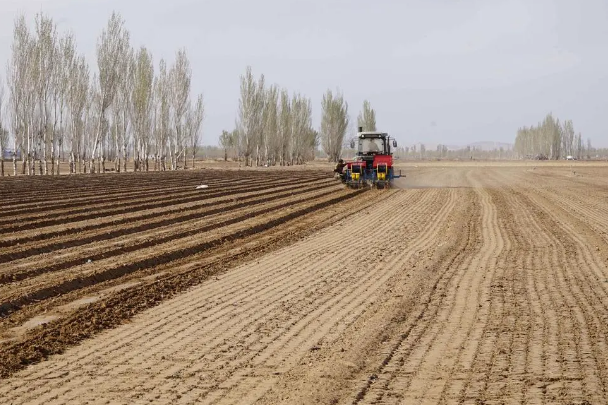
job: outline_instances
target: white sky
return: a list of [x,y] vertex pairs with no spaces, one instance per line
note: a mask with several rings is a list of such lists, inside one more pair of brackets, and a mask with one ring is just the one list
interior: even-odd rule
[[95,64],[95,44],[112,11],[116,10],[125,18],[134,46],[144,45],[152,51],[156,65],[162,56],[171,61],[177,48],[186,47],[193,69],[193,93],[204,93],[206,109],[203,136],[204,144],[215,144],[222,129],[231,130],[234,126],[239,94],[239,77],[250,64],[255,74],[264,73],[267,83],[274,83],[312,98],[315,127],[319,125],[321,97],[327,88],[340,88],[347,99],[353,122],[366,97],[377,111],[378,129],[389,132],[404,144],[417,142],[455,144],[483,141],[513,142],[517,127],[538,123],[550,110],[561,120],[572,119],[576,129],[597,146],[608,147],[608,11],[607,0],[267,0],[103,0],[0,0],[0,62],[3,66],[9,58],[14,18],[23,12],[31,23],[36,12],[43,11],[55,19],[61,32],[69,29],[74,32],[80,51],[87,55],[93,71]]

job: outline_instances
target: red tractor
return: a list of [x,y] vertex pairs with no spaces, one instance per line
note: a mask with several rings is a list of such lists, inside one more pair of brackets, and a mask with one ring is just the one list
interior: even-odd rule
[[360,126],[356,139],[351,142],[351,148],[357,148],[355,159],[353,162],[347,162],[345,166],[345,171],[342,177],[343,181],[350,187],[355,188],[366,187],[382,189],[391,187],[393,179],[401,177],[401,173],[396,176],[393,166],[393,159],[391,146],[397,148],[397,142],[386,133],[376,132],[363,132]]

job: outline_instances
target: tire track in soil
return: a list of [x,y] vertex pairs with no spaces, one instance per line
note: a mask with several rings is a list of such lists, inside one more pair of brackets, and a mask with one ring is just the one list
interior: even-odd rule
[[[349,260],[349,252],[341,249],[343,242],[338,236],[343,232],[332,229],[323,231],[310,242],[306,240],[261,260],[259,265],[242,267],[227,273],[226,277],[203,286],[153,310],[159,313],[148,320],[143,329],[126,326],[108,333],[118,333],[116,339],[100,339],[101,347],[80,350],[77,362],[79,367],[88,367],[106,353],[121,353],[112,357],[117,361],[124,352],[126,364],[108,364],[96,369],[129,377],[119,379],[117,388],[123,395],[130,392],[132,401],[151,399],[159,403],[158,389],[171,391],[171,402],[204,397],[212,402],[208,394],[217,393],[222,402],[229,403],[232,395],[238,400],[241,392],[265,391],[277,365],[289,369],[294,350],[307,351],[342,318],[356,318],[388,276],[376,269],[371,259],[366,266],[336,268],[335,264]],[[446,202],[438,191],[416,193],[425,197],[407,206],[400,218],[405,219],[409,211],[420,205],[445,206]],[[80,381],[77,386],[53,384],[67,400],[81,398],[92,385]],[[127,344],[121,338],[133,343],[144,338],[142,349],[157,367],[141,374],[129,372],[141,367],[143,359],[128,347],[141,346],[135,343]],[[350,219],[345,226],[356,233],[367,228],[368,221]],[[39,395],[38,400],[49,400],[57,394],[48,386],[31,395]],[[384,219],[383,210],[374,210],[370,219],[380,221]],[[412,196],[399,192],[401,198],[392,202],[408,203]],[[167,341],[167,334],[182,334],[184,340]],[[46,362],[43,373],[49,376],[57,371]],[[130,382],[141,387],[136,390],[119,386]],[[162,356],[176,367],[165,367],[159,360]],[[324,255],[331,259],[319,262],[310,259]],[[312,253],[300,245],[312,243]],[[268,371],[259,376],[246,370]],[[379,237],[382,232],[378,226],[372,235]],[[204,382],[194,376],[202,374],[206,376]],[[240,367],[252,363],[253,369]],[[387,258],[391,254],[378,250]],[[22,393],[18,387],[14,393]]]

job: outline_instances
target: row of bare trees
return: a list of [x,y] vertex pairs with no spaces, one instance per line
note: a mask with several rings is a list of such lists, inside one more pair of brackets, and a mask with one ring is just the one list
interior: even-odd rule
[[[224,130],[219,138],[219,143],[224,151],[224,160],[228,159],[229,151],[233,151],[233,158],[244,161],[246,165],[286,165],[301,164],[315,158],[315,153],[320,145],[330,161],[337,161],[341,156],[350,122],[347,103],[340,91],[327,90],[322,99],[322,114],[320,130],[316,131],[312,125],[312,107],[310,99],[298,94],[289,95],[289,92],[274,85],[266,88],[264,74],[256,80],[248,66],[246,73],[240,77],[240,93],[239,106],[235,129],[230,132]],[[375,112],[368,101],[364,101],[363,109],[358,118],[358,125],[369,131],[376,131]]]
[[[516,154],[521,158],[535,158],[556,160],[570,156],[582,159],[586,152],[584,143],[581,133],[576,134],[571,120],[567,120],[562,123],[550,114],[548,114],[543,121],[536,126],[526,127],[520,128],[517,132],[514,147]],[[589,139],[587,142],[587,151],[593,150]]]
[[[191,96],[191,66],[185,50],[179,50],[172,65],[161,59],[156,73],[153,55],[144,47],[135,50],[130,43],[130,35],[120,14],[113,13],[98,40],[96,51],[97,69],[92,73],[84,56],[78,53],[75,40],[71,33],[59,35],[55,21],[43,14],[36,15],[33,30],[29,29],[25,17],[21,16],[15,21],[11,57],[7,65],[6,82],[8,92],[4,98],[4,86],[0,81],[0,111],[6,111],[6,117],[0,116],[0,144],[2,157],[9,146],[9,134],[12,142],[13,174],[59,174],[60,160],[68,159],[71,173],[82,172],[127,171],[127,160],[134,161],[134,170],[142,171],[186,168],[188,156],[194,161],[204,117],[204,108],[202,94],[193,100]],[[106,162],[111,162],[112,168],[106,168]]]
[[240,96],[235,129],[231,132],[223,131],[219,139],[220,144],[224,151],[224,159],[228,159],[228,151],[232,150],[236,159],[244,161],[245,165],[285,165],[302,164],[306,161],[314,159],[315,153],[319,143],[319,133],[312,128],[312,107],[311,100],[297,93],[290,96],[289,92],[274,85],[266,86],[264,74],[257,79],[253,75],[251,67],[247,67],[246,73],[240,77]]

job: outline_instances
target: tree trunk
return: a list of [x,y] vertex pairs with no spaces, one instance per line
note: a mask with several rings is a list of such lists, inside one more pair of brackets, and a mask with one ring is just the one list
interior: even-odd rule
[[59,142],[56,154],[56,175],[60,175],[60,164],[62,159],[61,158],[61,152],[62,146]]
[[96,146],[94,146],[93,152],[91,155],[89,162],[89,173],[94,173],[95,169],[95,158],[94,154],[95,152]]
[[[44,164],[43,167],[44,170],[43,173],[41,171],[41,176],[44,172],[44,176],[48,174],[48,170],[47,149],[47,130],[45,126],[44,132],[45,131],[43,139],[43,152],[42,156]],[[40,163],[41,165],[41,170],[42,168],[42,160]]]
[[54,135],[52,135],[51,138],[50,142],[51,146],[51,157],[50,155],[51,163],[51,174],[54,175],[55,173],[55,148]]

